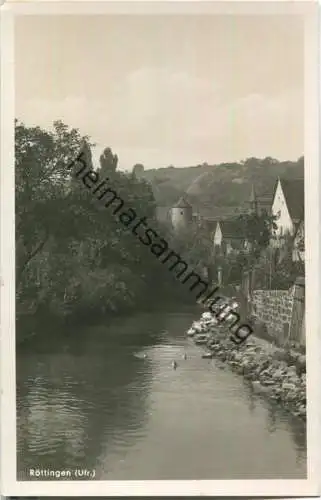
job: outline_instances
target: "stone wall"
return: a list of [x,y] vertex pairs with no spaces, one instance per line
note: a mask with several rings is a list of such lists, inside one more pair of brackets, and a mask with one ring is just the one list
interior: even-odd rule
[[289,290],[255,290],[252,292],[251,309],[251,313],[254,318],[265,325],[268,335],[282,344],[288,340],[305,344],[304,327],[304,320],[305,308],[304,304],[305,298],[305,291],[304,278],[298,278],[293,287]]
[[252,315],[258,320],[264,323],[267,329],[269,336],[276,338],[282,343],[286,340],[289,334],[292,315],[293,303],[293,291],[281,290],[254,290],[252,296]]

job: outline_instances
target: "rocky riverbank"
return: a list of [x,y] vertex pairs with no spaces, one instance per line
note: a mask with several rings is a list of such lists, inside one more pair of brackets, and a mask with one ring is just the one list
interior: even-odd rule
[[266,342],[261,342],[253,336],[245,343],[238,345],[231,340],[227,325],[222,326],[213,315],[207,312],[202,314],[201,319],[193,324],[187,333],[196,343],[205,347],[206,351],[203,356],[207,358],[217,358],[229,365],[232,369],[249,380],[255,393],[260,394],[281,404],[295,416],[306,419],[306,361],[305,356],[294,350],[278,348]]

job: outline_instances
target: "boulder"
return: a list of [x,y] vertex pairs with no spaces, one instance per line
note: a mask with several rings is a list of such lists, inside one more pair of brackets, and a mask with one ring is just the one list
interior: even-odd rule
[[254,392],[260,394],[267,394],[271,393],[271,387],[265,386],[264,386],[258,381],[253,381],[252,383],[252,387]]
[[211,352],[207,352],[203,354],[202,353],[202,358],[205,359],[212,359],[213,355]]
[[291,390],[284,395],[285,401],[289,402],[294,401],[297,399],[297,394],[294,388],[293,390]]
[[276,371],[272,373],[272,377],[274,380],[284,378],[284,371],[281,369],[280,369],[276,370]]
[[275,386],[275,382],[274,381],[270,379],[265,379],[267,380],[261,380],[261,384],[265,386]]
[[215,356],[219,361],[219,366],[230,369],[242,375],[246,379],[252,382],[253,392],[261,395],[265,395],[272,399],[281,403],[292,412],[304,419],[306,418],[306,391],[305,356],[297,352],[283,349],[272,350],[269,346],[259,345],[255,338],[251,337],[249,341],[240,345],[236,345],[230,339],[226,325],[218,324],[216,319],[208,312],[202,314],[201,319],[193,323],[187,334],[194,337],[195,343],[206,345],[207,351],[202,354],[202,358],[211,359]]
[[290,374],[296,375],[296,367],[293,365],[292,365],[288,367],[287,372],[290,376]]
[[201,316],[201,318],[205,320],[207,319],[211,320],[213,317],[211,313],[209,312],[204,312]]
[[283,382],[282,386],[282,390],[285,391],[291,390],[295,390],[296,388],[295,384],[287,382]]

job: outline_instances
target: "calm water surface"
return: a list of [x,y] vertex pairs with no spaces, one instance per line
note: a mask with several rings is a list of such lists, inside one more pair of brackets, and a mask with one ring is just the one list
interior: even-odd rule
[[[215,361],[201,359],[202,350],[183,335],[195,317],[191,314],[144,314],[117,320],[113,323],[71,332],[64,348],[54,343],[25,349],[19,355],[17,363],[18,453],[18,479],[30,479],[28,470],[35,467],[55,469],[82,468],[95,469],[97,479],[237,479],[306,478],[306,455],[305,426],[252,393],[241,377]],[[173,370],[171,364],[174,359],[178,362],[177,371]]]

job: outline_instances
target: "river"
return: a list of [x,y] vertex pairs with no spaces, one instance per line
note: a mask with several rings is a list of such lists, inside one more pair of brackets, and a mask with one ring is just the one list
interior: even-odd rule
[[[76,467],[95,470],[95,479],[105,480],[180,479],[297,479],[306,477],[306,445],[304,424],[295,420],[281,409],[254,395],[242,378],[217,361],[201,359],[202,350],[184,335],[195,316],[192,312],[175,313],[139,314],[135,316],[115,320],[109,324],[73,329],[63,342],[53,340],[27,346],[20,350],[17,360],[17,372],[18,480],[30,479],[29,468],[37,467],[61,470]],[[171,364],[174,359],[179,363],[174,371]]]

